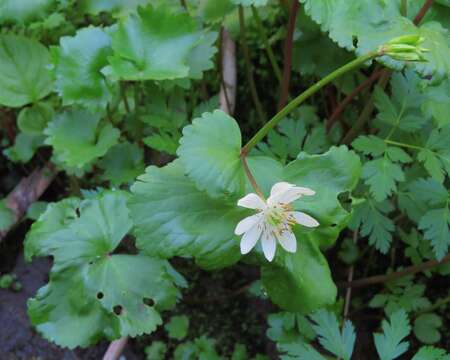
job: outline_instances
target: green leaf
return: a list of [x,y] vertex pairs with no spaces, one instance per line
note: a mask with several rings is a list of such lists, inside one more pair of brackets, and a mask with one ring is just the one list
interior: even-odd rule
[[135,143],[124,142],[111,147],[103,158],[99,161],[98,166],[105,171],[101,174],[101,179],[109,181],[114,186],[116,186],[133,181],[136,177],[144,172],[144,168],[143,157],[144,157],[143,150]]
[[115,323],[108,320],[108,315],[99,302],[89,297],[82,281],[81,273],[74,269],[69,270],[52,277],[47,285],[39,289],[35,297],[28,300],[28,316],[38,332],[47,339],[63,347],[74,348],[78,346],[85,347],[96,342],[103,336],[112,337],[115,333],[114,329]]
[[437,260],[440,260],[447,254],[450,243],[450,209],[449,211],[448,201],[443,208],[433,209],[426,212],[419,222],[419,229],[423,230],[425,239],[429,240],[431,243]]
[[257,6],[255,7],[263,6],[267,5],[267,4],[269,0],[232,0],[230,1],[237,5],[248,6]]
[[439,342],[441,338],[441,335],[438,329],[442,326],[442,318],[434,313],[427,313],[420,315],[415,319],[414,324],[413,330],[415,335],[422,343],[429,344],[433,344]]
[[25,133],[20,133],[15,137],[15,142],[13,146],[4,150],[3,153],[9,160],[13,162],[26,163],[31,160],[35,152],[43,143],[45,137],[41,136],[29,135]]
[[158,80],[182,78],[188,76],[190,69],[188,65],[188,61],[194,47],[202,41],[202,34],[198,29],[197,22],[186,13],[176,13],[167,6],[154,7],[150,5],[144,8],[139,8],[136,14],[132,14],[119,23],[118,29],[112,36],[112,46],[115,54],[109,58],[113,75],[124,80]]
[[353,141],[352,146],[357,150],[361,152],[366,155],[379,156],[383,154],[387,150],[387,146],[383,139],[373,135],[367,136],[360,136],[355,140]]
[[180,161],[177,160],[163,168],[149,167],[144,175],[140,176],[131,188],[133,195],[130,201],[130,208],[135,227],[135,234],[137,238],[137,246],[148,254],[167,258],[175,256],[193,256],[200,266],[207,268],[218,268],[231,265],[240,260],[239,239],[234,234],[234,228],[247,212],[237,207],[235,202],[212,199],[205,193],[198,190],[193,182],[186,175]]
[[424,166],[428,172],[433,178],[442,183],[446,176],[450,174],[450,150],[448,144],[448,139],[450,136],[450,125],[439,129],[433,129],[431,132],[426,144],[426,148],[421,150],[418,155],[418,160],[424,163]]
[[[292,312],[299,312],[305,314],[309,313],[321,307],[333,304],[336,298],[337,290],[332,278],[328,263],[316,244],[307,239],[302,239],[298,244],[297,252],[293,254],[283,253],[277,255],[273,264],[263,266],[261,273],[262,282],[269,296],[274,303],[282,308]],[[297,235],[297,239],[301,238]]]
[[0,24],[6,22],[15,22],[19,23],[28,22],[35,19],[41,19],[47,14],[49,9],[54,5],[55,1],[53,0],[39,0],[27,1],[5,0],[0,1]]
[[32,322],[43,336],[62,346],[74,347],[78,345],[86,346],[101,337],[116,338],[120,336],[135,336],[153,331],[162,321],[158,311],[171,308],[180,294],[174,285],[176,272],[166,261],[142,255],[111,255],[131,228],[132,224],[126,204],[126,196],[121,192],[106,192],[93,198],[82,201],[71,199],[49,206],[46,211],[32,227],[26,239],[25,246],[26,257],[52,255],[54,260],[49,284],[40,290],[35,298],[29,301],[29,311]]
[[405,311],[400,310],[390,316],[389,321],[383,320],[382,323],[383,334],[375,333],[374,335],[375,345],[381,360],[391,360],[395,359],[407,351],[410,343],[402,341],[405,337],[409,335],[411,328]]
[[430,205],[438,205],[443,204],[448,200],[449,196],[448,192],[444,185],[431,178],[427,179],[421,178],[408,185],[409,190],[414,194],[414,196]]
[[45,212],[48,205],[48,203],[43,201],[36,201],[31,204],[27,210],[26,215],[27,218],[32,220],[36,220]]
[[181,134],[173,135],[160,130],[160,134],[153,134],[144,138],[143,140],[144,144],[152,148],[161,152],[164,152],[171,155],[176,155],[179,144],[179,139],[181,138]]
[[149,360],[164,360],[167,350],[167,346],[164,342],[160,341],[153,341],[150,346],[146,346],[145,349],[146,359]]
[[423,346],[425,347],[421,347],[417,354],[411,359],[413,360],[449,360],[450,357],[445,350],[440,349],[429,346]]
[[319,221],[320,226],[313,231],[303,232],[299,239],[305,237],[309,238],[323,246],[329,246],[333,244],[341,231],[346,225],[350,219],[350,213],[344,209],[338,198],[339,194],[352,191],[358,182],[361,171],[361,164],[359,158],[353,151],[349,151],[345,145],[338,147],[331,147],[326,153],[319,155],[309,155],[301,152],[298,159],[288,164],[283,171],[281,179],[297,185],[311,188],[317,193],[313,196],[303,198],[293,204],[296,210],[304,211]]
[[168,333],[169,337],[175,339],[180,340],[184,339],[187,335],[189,326],[189,319],[187,316],[183,315],[181,316],[173,316],[168,323],[165,324],[165,329]]
[[[322,30],[329,32],[329,36],[341,46],[349,50],[354,50],[360,55],[376,49],[381,45],[392,39],[406,34],[423,36],[425,40],[422,46],[430,50],[425,55],[425,62],[410,63],[410,66],[423,75],[429,75],[434,74],[442,79],[450,73],[450,53],[448,37],[444,28],[438,22],[427,22],[418,28],[408,19],[401,16],[399,2],[363,0],[356,2],[351,2],[344,0],[335,0],[331,2],[327,0],[299,0],[304,4],[306,13],[316,22],[321,25]],[[389,66],[400,69],[403,64],[385,57],[379,60]]]
[[93,114],[87,111],[79,109],[73,109],[58,114],[49,124],[44,133],[48,136],[45,143],[52,146],[58,159],[69,167],[76,167],[80,168],[88,164],[97,158],[105,155],[109,148],[116,144],[120,133],[108,123],[102,125],[100,114]]
[[0,105],[12,107],[20,107],[27,104],[36,102],[49,94],[52,89],[52,80],[47,66],[50,61],[49,53],[45,46],[33,39],[30,39],[20,35],[6,34],[0,36]]
[[20,130],[28,135],[42,135],[45,128],[54,115],[53,108],[49,105],[43,102],[39,102],[34,104],[30,107],[26,107],[21,110],[18,116],[17,123]]
[[189,67],[189,73],[188,77],[194,79],[201,79],[204,71],[212,69],[215,66],[212,60],[213,56],[217,53],[217,49],[214,45],[216,41],[218,36],[217,32],[210,31],[203,34],[201,42],[193,48],[187,60],[187,64]]
[[450,80],[445,78],[440,84],[433,86],[428,86],[424,91],[425,95],[425,99],[422,105],[422,109],[426,115],[432,116],[435,121],[439,127],[443,127],[450,124],[450,120],[448,116],[448,109],[450,106]]
[[111,53],[111,42],[110,38],[103,29],[94,27],[89,27],[78,30],[74,37],[60,37],[60,46],[53,49],[53,61],[55,65],[56,83],[56,88],[63,101],[64,105],[80,104],[87,107],[98,108],[104,108],[111,97],[111,93],[104,77],[100,70],[107,65],[107,58]]
[[283,344],[279,347],[281,351],[288,354],[281,357],[282,360],[325,360],[327,359],[314,349],[311,345],[301,342]]
[[392,163],[386,156],[378,159],[366,162],[363,167],[362,177],[367,185],[369,186],[370,192],[373,195],[374,199],[380,202],[384,200],[398,190],[397,189],[396,183],[405,180],[404,174],[402,168],[397,164]]
[[388,147],[386,153],[390,160],[394,162],[407,163],[409,163],[413,161],[409,154],[407,153],[402,149],[398,147]]
[[129,0],[125,1],[121,0],[79,0],[81,11],[95,15],[101,12],[110,12],[114,14],[118,14],[127,15],[127,13],[134,11],[139,5],[144,5],[148,3],[148,0]]
[[313,327],[319,338],[320,344],[327,350],[338,357],[347,360],[351,359],[356,338],[354,327],[350,321],[346,320],[341,332],[339,329],[339,325],[335,315],[332,313],[322,309],[310,316],[312,320],[316,323]]
[[6,202],[3,198],[1,201],[0,199],[0,231],[6,230],[7,229],[13,224],[14,220],[14,215],[12,211],[8,206],[7,208]]
[[183,130],[183,136],[180,141],[180,146],[177,152],[188,176],[193,179],[201,190],[206,190],[210,195],[215,197],[229,193],[241,193],[244,182],[244,173],[242,168],[240,156],[241,144],[241,135],[239,127],[235,120],[220,110],[217,110],[212,113],[204,113],[201,118],[194,119],[192,125],[186,126]]
[[387,215],[394,210],[393,206],[387,201],[381,202],[376,202],[371,199],[367,199],[367,200],[359,204],[354,207],[353,216],[350,225],[351,228],[355,230],[359,228],[360,236],[369,236],[369,244],[374,245],[376,249],[383,253],[387,253],[390,247],[392,240],[392,233],[395,229],[394,223]]

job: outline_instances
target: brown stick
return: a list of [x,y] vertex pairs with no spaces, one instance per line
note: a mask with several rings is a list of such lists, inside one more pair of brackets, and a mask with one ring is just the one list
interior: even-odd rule
[[235,43],[226,29],[222,29],[221,61],[222,69],[222,84],[220,90],[219,97],[220,109],[228,114],[232,115],[234,112],[236,101],[237,78],[236,61],[236,47]]
[[421,264],[408,267],[403,270],[395,272],[390,274],[382,275],[378,275],[349,282],[344,282],[338,283],[338,287],[349,287],[353,288],[360,287],[383,283],[397,279],[405,276],[412,275],[425,270],[450,262],[450,254],[448,254],[440,261],[434,260],[430,260]]
[[22,179],[19,183],[6,198],[6,206],[13,212],[14,220],[10,227],[0,232],[0,242],[2,241],[11,228],[17,224],[23,216],[31,204],[40,198],[55,177],[56,173],[52,165],[49,163],[41,169],[33,171],[28,177]]
[[[346,292],[344,308],[344,313],[343,315],[344,319],[347,319],[349,312],[351,300],[352,293],[352,289],[351,287],[347,287]],[[353,281],[354,271],[354,265],[352,264],[349,268],[348,273],[347,282],[350,283]],[[358,237],[358,229],[356,229],[353,234],[353,243],[356,244]]]
[[336,108],[333,112],[328,121],[326,127],[328,133],[333,126],[340,118],[340,116],[345,109],[357,95],[361,93],[365,88],[370,87],[373,83],[379,79],[383,72],[383,70],[379,70],[374,72],[371,76],[355,88]]
[[119,358],[125,347],[128,339],[128,337],[126,336],[112,342],[110,344],[108,348],[103,357],[103,360],[116,360]]
[[424,3],[424,4],[415,17],[413,21],[413,22],[415,25],[419,25],[422,20],[433,3],[433,0],[426,0]]
[[278,110],[281,110],[286,104],[287,100],[289,96],[289,89],[291,72],[292,58],[293,37],[294,33],[299,4],[299,0],[293,0],[289,14],[288,29],[284,45],[284,59],[283,70],[282,85],[279,103],[278,104]]

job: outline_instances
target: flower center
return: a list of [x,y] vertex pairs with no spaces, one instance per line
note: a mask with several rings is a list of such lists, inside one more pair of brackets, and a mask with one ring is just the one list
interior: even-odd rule
[[277,205],[267,208],[264,215],[267,223],[271,226],[275,228],[279,231],[284,230],[290,226],[291,222],[287,213],[288,211],[292,211],[292,207],[290,205],[283,204]]

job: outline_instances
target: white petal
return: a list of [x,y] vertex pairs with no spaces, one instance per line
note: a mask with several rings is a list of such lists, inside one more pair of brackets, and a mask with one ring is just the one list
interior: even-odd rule
[[257,209],[262,210],[266,208],[266,205],[263,199],[262,199],[257,195],[253,193],[250,193],[239,200],[237,204],[239,206],[252,209]]
[[256,214],[245,218],[238,223],[235,229],[235,234],[237,235],[241,235],[249,230],[260,220],[262,215],[260,214]]
[[265,257],[270,263],[273,259],[275,255],[276,247],[276,241],[272,234],[268,233],[265,232],[262,237],[262,247]]
[[280,203],[287,204],[292,202],[296,200],[302,196],[302,195],[306,195],[310,196],[315,194],[315,191],[309,188],[303,187],[299,187],[289,183],[285,182],[281,182],[276,184],[272,187],[271,194],[267,201],[269,205],[275,205]]
[[290,231],[284,231],[278,238],[279,241],[282,247],[287,251],[293,253],[295,253],[297,249],[297,243],[295,235]]
[[303,225],[307,227],[315,227],[319,226],[319,222],[317,220],[310,216],[304,213],[296,211],[292,212],[289,212],[288,215],[293,218],[299,224]]
[[245,233],[241,240],[240,245],[240,249],[242,254],[246,254],[250,252],[260,238],[262,231],[262,227],[257,224],[250,229],[250,230]]

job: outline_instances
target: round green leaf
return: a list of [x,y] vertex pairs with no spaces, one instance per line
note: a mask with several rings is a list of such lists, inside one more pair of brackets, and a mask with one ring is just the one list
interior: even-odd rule
[[20,107],[29,103],[35,102],[49,94],[52,89],[52,81],[49,70],[47,68],[50,61],[49,53],[45,46],[33,39],[18,35],[8,34],[6,35],[0,35],[0,105],[12,107]]
[[114,76],[124,80],[158,80],[182,78],[188,76],[189,72],[188,59],[193,48],[200,42],[202,34],[198,29],[197,22],[186,13],[176,13],[167,6],[154,7],[150,5],[144,8],[139,8],[136,14],[132,14],[120,23],[118,29],[112,36],[112,43],[114,55],[109,58],[111,68],[106,70],[107,74],[110,70]]
[[55,154],[59,160],[68,166],[81,168],[97,158],[105,155],[109,148],[116,144],[121,133],[109,123],[103,124],[100,123],[101,115],[97,113],[93,114],[87,111],[79,109],[72,109],[59,114],[50,122],[44,133],[48,136],[45,143],[52,146]]
[[184,175],[185,171],[178,160],[162,168],[152,167],[147,168],[146,173],[138,178],[136,183],[131,188],[133,195],[129,204],[135,227],[135,234],[137,238],[137,246],[148,254],[169,258],[175,256],[181,256],[194,257],[200,266],[208,269],[225,267],[233,264],[240,259],[239,240],[234,234],[234,229],[239,220],[245,216],[246,212],[238,208],[234,201],[218,200],[209,197],[207,193],[198,190],[194,183]]
[[194,119],[192,125],[186,126],[183,130],[183,136],[180,142],[180,146],[177,152],[188,176],[194,180],[200,190],[206,190],[210,195],[215,197],[229,193],[240,193],[244,185],[244,173],[242,167],[240,158],[241,144],[241,135],[239,127],[235,120],[220,110],[217,110],[211,113],[204,113],[201,118]]
[[26,107],[21,110],[18,116],[18,126],[21,131],[29,135],[42,135],[44,130],[54,114],[53,108],[49,105],[45,103],[39,102],[30,107]]
[[8,0],[0,0],[0,23],[7,22],[15,22],[20,23],[29,21],[35,19],[41,19],[47,14],[49,9],[55,4],[55,0],[30,0],[26,1]]
[[312,241],[304,239],[298,242],[298,248],[296,253],[290,254],[285,253],[281,256],[277,256],[275,262],[262,267],[261,279],[264,287],[265,287],[270,298],[273,302],[284,309],[292,312],[309,313],[317,309],[334,303],[337,295],[337,289],[333,281],[327,261],[318,248]]
[[441,338],[441,333],[440,335],[439,329],[442,325],[442,318],[434,313],[426,313],[418,316],[415,320],[413,330],[415,335],[422,343],[429,344],[433,344],[439,342]]
[[80,29],[73,37],[62,37],[60,40],[60,46],[54,49],[54,56],[57,90],[62,97],[65,105],[78,104],[89,107],[105,107],[107,102],[110,100],[111,94],[104,77],[100,70],[107,65],[107,56],[111,54],[111,39],[101,28],[91,27]]

